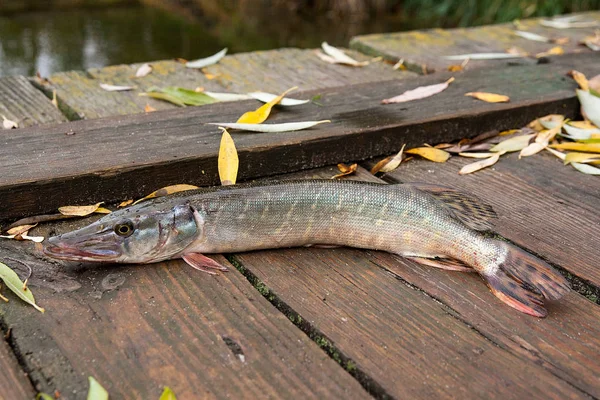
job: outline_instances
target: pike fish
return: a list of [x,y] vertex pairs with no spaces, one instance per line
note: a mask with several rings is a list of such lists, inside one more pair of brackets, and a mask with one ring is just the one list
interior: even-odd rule
[[150,263],[180,258],[193,267],[209,273],[226,268],[203,254],[242,252],[254,250],[303,246],[342,246],[387,251],[429,266],[458,271],[476,271],[499,299],[517,310],[538,317],[546,317],[544,299],[557,300],[569,291],[568,283],[562,275],[541,259],[509,243],[490,237],[483,232],[493,229],[494,210],[477,198],[446,187],[424,184],[404,184],[390,185],[351,181],[307,180],[231,186],[188,191],[144,202],[112,213],[81,229],[50,238],[44,248],[45,255],[59,259],[118,263]]

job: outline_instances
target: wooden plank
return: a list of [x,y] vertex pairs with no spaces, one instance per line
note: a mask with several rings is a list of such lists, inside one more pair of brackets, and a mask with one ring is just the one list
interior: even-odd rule
[[[537,360],[501,346],[488,335],[477,331],[455,311],[413,284],[412,280],[404,282],[376,263],[370,252],[348,249],[290,249],[252,252],[233,255],[233,259],[246,271],[246,275],[292,319],[297,321],[321,343],[327,343],[339,357],[381,385],[380,395],[395,398],[484,398],[572,397],[586,397],[585,393],[573,387],[570,382],[558,378]],[[540,340],[555,342],[556,327],[531,317],[524,317],[549,332],[540,334]],[[494,303],[494,298],[481,281],[471,280],[461,290],[475,290],[483,288],[479,295]],[[321,173],[311,172],[294,176],[329,177],[336,172],[331,170]],[[511,317],[517,314],[496,300],[494,307]],[[363,169],[357,179],[374,179]],[[585,348],[590,344],[575,343],[578,350]],[[506,332],[515,326],[507,322]],[[400,267],[409,267],[413,264],[401,263]],[[556,319],[564,321],[564,316],[558,315]],[[585,321],[591,323],[596,320],[590,318]],[[441,278],[436,284],[444,285]],[[598,327],[589,329],[592,334]],[[586,377],[594,376],[591,370]]]
[[542,154],[518,160],[516,155],[506,156],[491,169],[483,170],[471,175],[461,176],[457,173],[461,166],[473,161],[457,157],[444,164],[436,164],[424,162],[412,162],[386,176],[392,179],[405,181],[418,181],[448,185],[474,193],[493,206],[499,216],[496,228],[497,232],[521,246],[540,254],[549,261],[564,267],[569,272],[600,288],[600,272],[597,267],[597,262],[600,257],[600,249],[591,238],[595,237],[600,221],[598,206],[600,198],[600,187],[596,177],[582,174],[569,167],[563,166],[561,161],[548,154]]
[[18,123],[19,127],[27,127],[42,124],[61,122],[67,121],[66,117],[58,110],[44,94],[33,86],[26,77],[21,76],[0,77],[0,116],[3,116]]
[[[158,398],[164,386],[170,386],[180,398],[370,398],[360,384],[260,295],[233,266],[228,273],[215,277],[195,271],[180,260],[148,266],[67,266],[36,257],[31,245],[2,241],[0,247],[2,257],[16,257],[30,264],[35,271],[30,284],[38,302],[46,308],[44,316],[11,296],[11,303],[0,305],[2,324],[12,329],[12,341],[37,389],[52,393],[58,389],[65,398],[83,398],[87,390],[87,376],[93,376],[109,391],[111,398]],[[44,226],[45,231],[71,229],[74,222]],[[228,263],[223,257],[216,257],[220,262]]]
[[[533,18],[519,21],[518,28],[512,23],[467,28],[419,30],[404,32],[366,35],[354,37],[349,44],[352,48],[370,55],[382,56],[387,59],[394,60],[404,59],[408,68],[421,72],[425,67],[431,71],[436,70],[445,70],[448,66],[460,64],[461,61],[445,60],[443,56],[463,54],[495,52],[504,52],[508,49],[515,47],[533,55],[547,51],[557,44],[532,41],[516,36],[513,32],[517,29],[539,34],[552,39],[561,38],[568,38],[569,42],[562,46],[566,54],[573,54],[592,51],[578,43],[587,36],[593,36],[596,28],[562,29],[547,28],[538,23],[544,18]],[[468,69],[479,67],[501,66],[515,63],[534,62],[531,60],[491,60],[483,61],[471,60],[468,65]],[[572,15],[580,15],[583,20],[600,22],[600,11],[591,11]]]
[[[310,130],[280,134],[233,134],[241,161],[240,180],[320,166],[334,162],[364,159],[398,150],[404,142],[411,145],[452,140],[494,129],[505,129],[523,125],[534,118],[550,113],[561,113],[573,118],[580,110],[574,94],[575,83],[563,75],[575,66],[588,74],[600,73],[599,53],[555,60],[552,64],[466,72],[445,91],[432,98],[404,104],[382,105],[380,100],[416,86],[442,81],[446,76],[426,76],[407,82],[383,82],[323,90],[322,106],[310,104],[277,112],[268,122],[332,119],[332,124],[324,124]],[[0,195],[4,200],[4,206],[0,211],[0,220],[29,214],[49,212],[64,204],[122,200],[143,195],[163,186],[183,182],[201,185],[218,183],[217,160],[220,131],[206,122],[234,121],[244,112],[257,106],[254,101],[219,104],[117,118],[74,122],[44,129],[24,129],[18,137],[9,135],[2,138],[0,156],[3,173],[0,177]],[[490,104],[465,97],[464,92],[484,90],[509,94],[512,102],[505,104]],[[302,96],[310,97],[314,92]]]
[[[135,78],[135,73],[140,64],[111,66],[106,68],[64,72],[51,75],[45,90],[55,89],[65,107],[70,110],[72,119],[91,119],[101,117],[142,113],[146,103],[159,110],[178,108],[173,104],[138,95],[152,87],[162,87],[175,86],[191,89],[202,87],[210,91],[222,91],[244,93],[257,90],[278,93],[297,85],[303,90],[310,90],[390,79],[402,79],[414,77],[412,73],[394,71],[384,63],[373,63],[363,68],[356,68],[329,64],[318,59],[312,50],[290,49],[275,50],[235,54],[224,58],[218,64],[204,69],[215,78],[208,79],[201,70],[186,68],[184,64],[176,61],[161,61],[151,62],[153,69],[152,73],[142,78]],[[124,92],[107,92],[99,87],[100,83],[135,86],[136,90]],[[350,50],[350,54],[360,59],[369,59],[365,56]]]
[[20,368],[8,344],[2,339],[0,342],[0,371],[3,371],[0,374],[0,400],[11,400],[30,399],[34,397],[35,393],[30,383],[26,374]]

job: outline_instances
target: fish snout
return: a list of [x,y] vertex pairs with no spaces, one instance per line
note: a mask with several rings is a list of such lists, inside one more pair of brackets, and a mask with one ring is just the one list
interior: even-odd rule
[[49,238],[45,243],[43,250],[45,255],[55,258],[68,260],[99,261],[116,261],[122,252],[118,244],[99,237],[86,238],[85,235],[76,235],[77,231],[66,234]]

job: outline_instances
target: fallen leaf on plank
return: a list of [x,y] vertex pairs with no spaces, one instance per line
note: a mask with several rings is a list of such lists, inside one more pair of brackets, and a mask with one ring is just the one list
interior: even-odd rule
[[188,68],[203,68],[215,64],[223,58],[226,54],[228,49],[225,48],[213,55],[208,57],[186,62],[185,66]]
[[37,310],[43,313],[45,310],[37,305],[35,301],[34,297],[30,289],[22,282],[17,274],[9,267],[5,263],[0,262],[0,277],[11,291],[17,295],[22,300],[31,305]]
[[442,149],[450,153],[454,153],[456,154],[465,152],[470,151],[486,151],[491,149],[492,145],[491,143],[476,143],[474,144],[470,143],[462,144],[458,144],[451,147]]
[[498,94],[482,92],[470,92],[465,94],[465,96],[469,96],[487,102],[492,103],[509,102],[510,98],[507,96]]
[[458,72],[463,70],[471,59],[467,58],[459,65],[452,65],[448,66],[447,70],[451,72]]
[[123,86],[100,83],[99,85],[103,90],[111,92],[116,91],[127,91],[132,90],[136,87],[132,86]]
[[583,39],[581,43],[585,45],[593,51],[600,51],[600,31],[596,31],[595,35],[591,36],[588,36]]
[[53,90],[52,94],[53,94],[51,102],[56,108],[59,108],[57,97],[56,90]]
[[563,55],[564,53],[564,49],[560,46],[556,46],[544,52],[539,53],[534,57],[538,58],[550,56],[555,55]]
[[232,185],[236,183],[239,164],[239,160],[236,148],[233,139],[224,127],[220,144],[218,160],[218,169],[220,180],[222,185]]
[[471,153],[467,152],[462,152],[464,153],[458,153],[459,156],[470,158],[479,158],[483,159],[484,158],[488,158],[493,156],[497,153],[479,153],[475,152]]
[[124,201],[120,203],[119,203],[117,207],[120,208],[125,207],[133,203],[133,200],[131,199],[129,200]]
[[310,128],[323,123],[330,123],[330,120],[323,120],[319,121],[311,121],[297,122],[274,124],[251,124],[229,123],[207,123],[210,125],[215,125],[228,128],[254,132],[267,133],[276,133],[296,131]]
[[476,60],[483,60],[506,59],[519,58],[526,57],[526,54],[521,53],[517,54],[510,53],[476,53],[456,55],[446,56],[442,57],[448,60],[463,60],[467,59]]
[[168,387],[165,387],[159,399],[160,400],[177,400],[175,395],[173,391]]
[[564,159],[564,163],[565,165],[573,162],[586,163],[598,160],[600,160],[600,154],[587,153],[575,152],[567,153]]
[[[265,103],[272,101],[277,98],[277,95],[272,94],[263,92],[252,92],[247,95],[253,98]],[[279,101],[278,105],[283,106],[292,106],[305,104],[310,102],[312,100],[303,100],[288,98],[283,98]]]
[[446,152],[446,151],[430,147],[421,147],[417,148],[413,148],[405,151],[405,153],[418,155],[431,161],[438,162],[443,162],[447,161],[450,157],[450,153]]
[[253,97],[249,95],[245,94],[227,93],[217,92],[213,92],[201,90],[196,89],[195,91],[203,93],[218,101],[223,102],[233,101],[248,100],[252,99]]
[[294,87],[287,90],[283,93],[281,95],[277,96],[270,101],[266,103],[262,106],[255,110],[244,113],[236,122],[240,124],[260,124],[266,120],[270,114],[272,107],[279,103],[285,96],[288,93],[298,88]]
[[540,25],[557,29],[585,28],[594,27],[599,25],[596,21],[581,21],[581,16],[577,16],[572,16],[558,17],[551,19],[543,20],[539,21]]
[[590,165],[581,163],[574,162],[570,164],[580,172],[590,175],[596,175],[596,176],[600,175],[600,168],[595,167]]
[[426,86],[422,86],[411,90],[406,91],[402,94],[391,98],[382,100],[382,104],[390,104],[406,102],[414,100],[426,98],[432,96],[441,92],[447,88],[450,83],[454,81],[453,77],[443,83]]
[[110,214],[112,211],[108,209],[103,207],[99,207],[94,211],[95,213],[106,214]]
[[144,109],[145,112],[147,113],[156,111],[156,109],[148,104],[147,103]]
[[348,165],[341,163],[337,165],[337,166],[341,173],[333,176],[332,175],[331,179],[338,179],[338,178],[353,174],[356,172],[357,168],[358,165],[356,163],[351,165]]
[[191,190],[198,189],[198,187],[193,185],[185,184],[176,184],[178,185],[173,185],[165,187],[155,191],[144,197],[132,203],[134,205],[142,201],[153,198],[161,197],[175,193]]
[[472,173],[487,167],[494,165],[505,152],[499,152],[488,158],[463,166],[459,172],[460,175],[468,174]]
[[321,47],[324,53],[318,52],[317,51],[317,55],[324,61],[334,64],[340,64],[352,66],[356,67],[360,67],[368,65],[369,61],[360,62],[352,58],[347,55],[341,50],[335,47],[330,45],[326,42],[322,42]]
[[600,128],[600,97],[595,96],[588,91],[578,89],[576,90],[581,106],[583,115],[599,128]]
[[580,72],[575,70],[572,70],[568,72],[568,76],[569,75],[575,80],[582,90],[587,91],[589,91],[589,85],[588,81],[586,77],[583,73]]
[[139,67],[136,72],[135,77],[139,78],[142,77],[146,76],[151,73],[153,68],[152,67],[150,64],[146,63],[145,63]]
[[553,139],[560,130],[561,126],[556,126],[555,128],[538,133],[534,142],[529,144],[528,146],[522,149],[519,155],[519,159],[526,156],[530,156],[536,154],[548,146],[549,142]]
[[384,159],[380,161],[372,168],[370,172],[374,175],[378,172],[382,172],[386,173],[395,170],[400,165],[402,161],[404,156],[403,151],[404,153],[405,143],[399,152],[395,155]]
[[596,137],[600,138],[600,129],[596,128],[592,125],[588,123],[589,128],[582,129],[575,126],[573,121],[563,125],[563,129],[564,129],[566,133],[561,133],[561,135],[570,139],[575,140],[586,140],[591,139]]
[[589,89],[594,90],[597,92],[600,92],[600,74],[599,74],[588,80]]
[[532,32],[516,30],[514,33],[515,35],[528,40],[542,42],[551,42],[551,39],[541,35]]
[[38,225],[37,224],[37,223],[33,224],[29,224],[17,226],[9,229],[5,232],[9,235],[16,235],[14,236],[20,235],[28,231]]
[[560,125],[560,128],[563,124],[565,119],[563,115],[553,114],[538,118],[538,119],[541,125],[546,129],[553,129]]
[[520,131],[520,129],[508,129],[510,130],[506,130],[499,133],[498,136],[505,136],[512,135]]
[[89,388],[87,396],[87,400],[109,400],[109,395],[105,388],[94,378],[91,376],[88,377],[89,383]]
[[532,138],[538,134],[533,134],[523,135],[510,138],[503,141],[492,147],[489,151],[496,152],[512,152],[519,151],[523,149],[528,146]]
[[63,206],[58,208],[58,210],[61,214],[71,216],[86,216],[91,214],[95,212],[100,206],[104,202],[100,202],[92,205],[80,206]]
[[3,122],[3,128],[6,129],[11,129],[18,128],[18,126],[17,122],[8,119],[3,115],[2,114]]
[[565,142],[563,143],[550,145],[551,148],[562,150],[570,150],[572,151],[583,152],[600,153],[600,143],[581,143]]
[[204,93],[198,92],[188,89],[177,87],[156,88],[155,87],[148,89],[148,92],[138,94],[141,96],[146,96],[167,101],[180,106],[189,105],[196,106],[214,103],[216,100]]
[[547,147],[544,149],[548,151],[557,157],[564,161],[566,157],[566,154],[553,149],[549,147]]

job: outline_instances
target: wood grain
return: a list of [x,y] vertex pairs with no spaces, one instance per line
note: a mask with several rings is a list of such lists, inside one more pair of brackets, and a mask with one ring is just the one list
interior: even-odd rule
[[[461,64],[462,61],[446,60],[443,56],[478,53],[499,52],[503,53],[512,48],[518,48],[532,56],[549,50],[558,45],[551,43],[538,42],[522,38],[513,34],[516,29],[539,34],[551,39],[568,38],[569,42],[560,46],[566,54],[575,54],[592,51],[579,43],[587,36],[593,36],[595,28],[563,29],[546,28],[538,23],[542,18],[520,19],[518,28],[512,23],[453,29],[435,29],[393,33],[373,34],[354,37],[350,43],[351,48],[369,54],[392,60],[404,59],[409,69],[421,72],[425,69],[442,71],[446,70],[448,66]],[[468,64],[467,69],[482,67],[504,66],[516,63],[520,64],[534,62],[530,59],[515,59],[511,60],[471,60]],[[600,21],[600,12],[592,11],[578,14],[585,21]]]
[[[465,73],[445,91],[431,98],[404,104],[382,105],[381,100],[413,87],[443,81],[447,76],[429,76],[407,81],[383,82],[322,90],[321,106],[310,104],[279,111],[268,122],[332,119],[332,123],[320,125],[310,130],[280,134],[263,134],[233,133],[240,158],[240,180],[311,168],[342,161],[359,160],[396,151],[405,143],[409,145],[453,140],[491,130],[520,126],[541,115],[558,112],[574,118],[579,109],[573,90],[577,84],[563,75],[575,66],[589,74],[600,73],[600,55],[593,54],[559,59],[550,64],[490,70],[480,69]],[[244,112],[257,106],[254,101],[245,101],[114,118],[80,121],[39,129],[23,129],[19,136],[5,135],[0,142],[0,165],[4,166],[0,180],[0,196],[5,200],[0,212],[0,220],[54,211],[57,207],[72,203],[85,204],[100,201],[110,202],[141,196],[166,185],[181,183],[205,185],[218,183],[217,160],[220,131],[206,122],[233,122]],[[463,95],[474,90],[500,91],[511,96],[511,104],[488,104]],[[315,92],[298,96],[310,98]]]
[[[44,259],[37,259],[34,252],[25,244],[11,242],[2,246],[2,257],[17,256],[34,266],[34,279],[30,285],[38,302],[47,309],[43,315],[11,297],[11,303],[0,305],[3,324],[12,329],[12,340],[38,390],[53,393],[57,388],[65,398],[83,398],[87,390],[87,376],[93,376],[109,391],[111,398],[158,398],[164,386],[170,386],[180,399],[274,398],[370,398],[363,388],[343,369],[258,293],[232,265],[229,272],[216,277],[196,271],[180,261],[140,266],[61,266]],[[65,275],[77,284],[60,285]],[[58,272],[64,276],[53,277],[43,270]],[[228,263],[223,257],[217,257],[218,262]]]
[[[265,91],[277,94],[294,86],[298,86],[303,90],[313,90],[346,85],[394,79],[402,80],[414,77],[414,73],[393,71],[386,63],[374,63],[362,68],[355,68],[325,63],[316,57],[313,50],[290,49],[292,48],[228,55],[217,64],[201,70],[186,68],[182,62],[168,60],[151,62],[154,71],[145,77],[135,78],[135,72],[141,64],[111,66],[99,69],[62,72],[50,76],[46,91],[56,90],[64,106],[70,110],[72,119],[90,119],[111,116],[117,116],[144,112],[146,103],[159,110],[179,108],[173,104],[147,97],[140,97],[139,94],[153,87],[177,86],[193,90],[200,86],[209,91],[243,93],[254,91]],[[135,90],[123,92],[107,92],[99,87],[100,83],[134,86]],[[362,60],[370,58],[350,50],[351,55]]]
[[3,338],[0,342],[0,400],[23,400],[33,398],[35,394],[26,374],[21,369],[10,348]]
[[[18,123],[19,127],[28,127],[42,124],[63,122],[67,121],[66,117],[58,110],[44,94],[33,86],[26,77],[21,76],[0,77],[0,115]],[[18,135],[17,133],[0,130],[3,135],[9,134]]]

